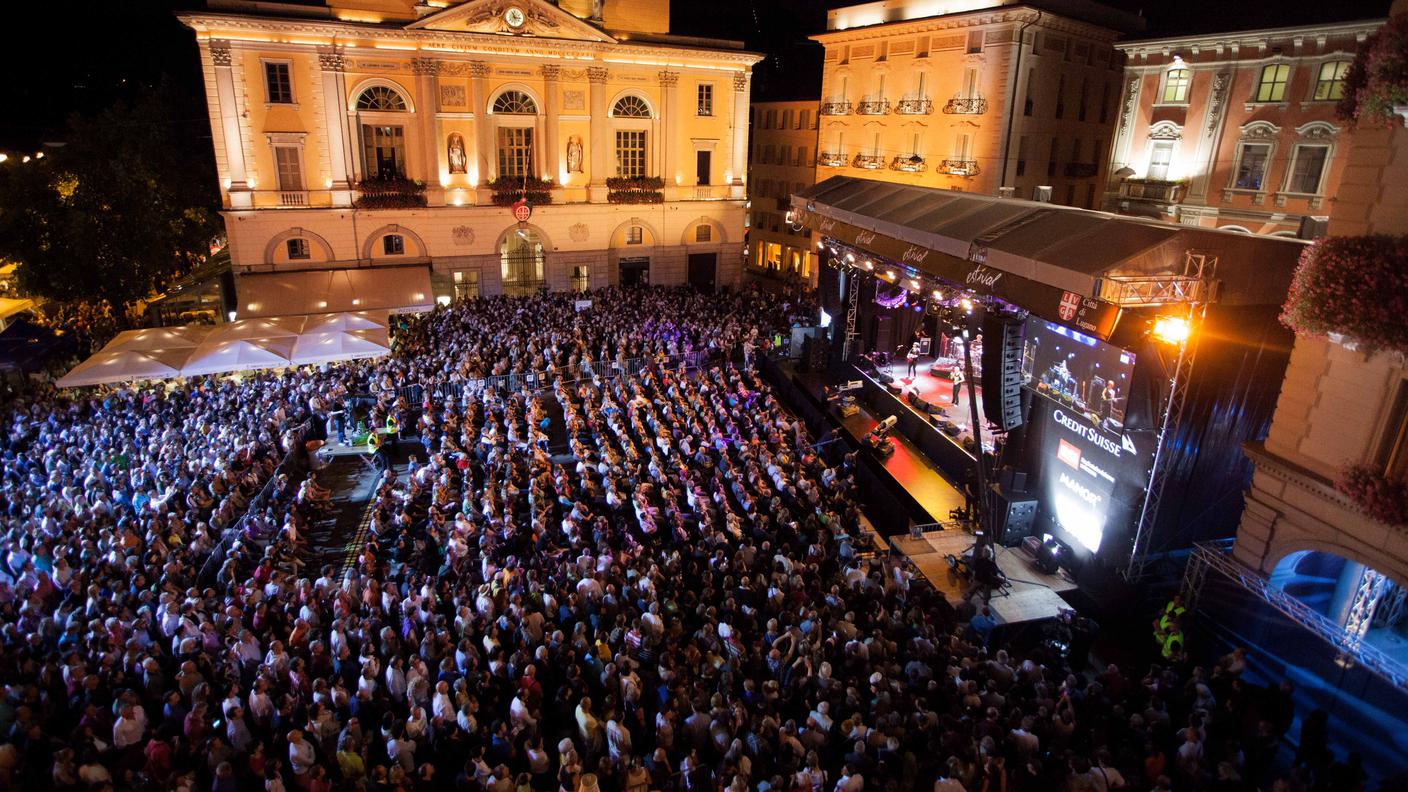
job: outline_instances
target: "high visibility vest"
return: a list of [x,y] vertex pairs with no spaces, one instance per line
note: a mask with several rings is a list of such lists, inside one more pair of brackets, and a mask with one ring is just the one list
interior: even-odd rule
[[1161,652],[1164,659],[1169,660],[1176,654],[1182,651],[1184,642],[1183,634],[1181,630],[1174,630],[1165,637],[1162,643],[1162,648]]

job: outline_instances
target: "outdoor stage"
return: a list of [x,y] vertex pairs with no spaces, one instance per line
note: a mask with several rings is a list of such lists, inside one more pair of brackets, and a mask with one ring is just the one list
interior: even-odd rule
[[[1011,586],[1002,593],[995,591],[988,603],[998,624],[1012,625],[1055,618],[1061,611],[1072,607],[1059,594],[1077,589],[1077,585],[1064,571],[1052,576],[1036,569],[1031,556],[1022,549],[997,546],[996,562]],[[970,581],[955,574],[946,559],[948,555],[961,556],[972,549],[975,537],[959,528],[924,532],[919,540],[906,535],[891,537],[890,542],[892,547],[906,556],[923,576],[953,604],[959,604]]]
[[[916,375],[912,377],[907,373],[907,365],[902,361],[878,369],[894,379],[886,387],[918,412],[928,414],[950,422],[958,427],[958,433],[952,436],[961,441],[972,437],[971,416],[969,404],[969,389],[966,382],[955,389],[949,370],[958,363],[948,361],[936,363],[933,358],[926,356],[917,360]],[[975,382],[979,415],[982,420],[983,401],[981,383]],[[985,437],[990,443],[992,435],[985,429]]]

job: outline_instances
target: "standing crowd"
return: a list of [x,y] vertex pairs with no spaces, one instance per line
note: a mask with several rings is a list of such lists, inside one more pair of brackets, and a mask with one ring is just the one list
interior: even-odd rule
[[[1278,761],[1280,738],[1293,724],[1287,689],[1264,691],[1243,680],[1240,654],[1203,668],[1179,659],[1143,670],[1095,669],[1047,644],[1020,654],[996,640],[983,614],[949,602],[898,559],[867,551],[861,508],[855,457],[838,444],[815,445],[754,364],[816,310],[805,296],[656,289],[595,291],[582,311],[571,294],[462,301],[397,327],[395,354],[379,361],[18,402],[6,407],[0,478],[0,788],[48,790],[643,792],[647,790],[954,791],[1355,789],[1356,769],[1323,754]],[[369,499],[367,540],[345,567],[306,568],[304,530],[331,493],[281,460],[315,437],[392,418],[409,445],[410,462],[384,471]]]

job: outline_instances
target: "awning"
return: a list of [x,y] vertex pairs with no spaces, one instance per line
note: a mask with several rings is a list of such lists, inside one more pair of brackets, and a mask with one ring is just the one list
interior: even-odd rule
[[[907,253],[904,263],[951,281],[1021,278],[1056,291],[1058,302],[1065,293],[1128,307],[1144,300],[1213,300],[1224,305],[1278,305],[1284,298],[1305,243],[1299,240],[1180,225],[1042,203],[835,176],[792,196],[792,206],[799,220],[828,237],[827,224],[843,223],[859,230],[850,244],[898,260]],[[1218,262],[1211,283],[1195,284],[1196,274],[1190,273],[1190,259],[1205,255]],[[895,255],[867,246],[873,241]],[[1189,291],[1206,287],[1206,293]]]
[[434,305],[428,266],[413,266],[286,272],[240,276],[236,279],[235,288],[238,299],[237,316],[242,319],[378,309],[401,311],[430,310]]

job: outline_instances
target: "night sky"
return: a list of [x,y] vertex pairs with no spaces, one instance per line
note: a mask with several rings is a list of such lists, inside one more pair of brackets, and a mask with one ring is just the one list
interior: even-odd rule
[[[81,0],[7,3],[0,38],[0,84],[7,99],[5,112],[0,113],[0,151],[36,150],[43,141],[58,139],[68,114],[101,109],[138,86],[166,80],[198,97],[200,93],[200,76],[192,34],[174,19],[176,9],[203,7],[201,0]],[[851,0],[672,0],[672,28],[675,33],[744,40],[749,49],[769,55],[754,77],[754,97],[760,100],[816,97],[819,92],[821,49],[805,37],[824,29],[826,9],[854,4]],[[1148,23],[1140,38],[1189,33],[1363,19],[1387,15],[1389,0],[1337,0],[1333,2],[1290,2],[1270,0],[1107,0],[1105,4],[1143,15]],[[194,114],[177,122],[191,125],[192,134],[208,137],[206,117]]]

